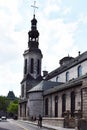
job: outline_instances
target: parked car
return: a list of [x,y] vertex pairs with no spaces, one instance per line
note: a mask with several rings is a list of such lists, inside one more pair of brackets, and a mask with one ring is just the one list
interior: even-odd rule
[[6,120],[7,119],[6,116],[2,116],[1,118],[2,120]]
[[2,120],[0,117],[0,122]]

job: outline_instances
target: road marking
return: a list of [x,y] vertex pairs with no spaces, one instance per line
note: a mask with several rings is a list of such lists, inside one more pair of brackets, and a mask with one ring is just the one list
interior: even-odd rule
[[29,130],[27,129],[20,124],[19,124],[15,122],[13,123],[11,120],[10,123],[14,124],[25,130]]
[[21,128],[25,129],[23,130],[29,130],[27,129],[21,125],[17,123],[14,123]]

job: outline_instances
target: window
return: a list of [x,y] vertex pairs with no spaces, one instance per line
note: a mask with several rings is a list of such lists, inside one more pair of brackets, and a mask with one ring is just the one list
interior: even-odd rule
[[66,72],[66,81],[69,81],[69,72]]
[[56,82],[58,82],[58,75],[56,78]]
[[75,92],[73,90],[71,93],[71,116],[74,116],[75,108]]
[[55,117],[58,117],[58,96],[55,96]]
[[22,104],[20,104],[20,118],[22,115]]
[[80,66],[82,65],[78,66],[78,77],[82,76],[82,66]]
[[31,70],[30,70],[32,74],[34,70],[34,59],[32,57],[31,62]]
[[45,101],[45,115],[48,115],[48,98],[46,98]]
[[26,116],[26,103],[25,105],[25,118]]
[[62,96],[62,117],[63,115],[66,110],[66,95],[64,93]]
[[40,60],[37,60],[37,74],[41,73],[40,72]]
[[28,73],[27,72],[27,59],[25,59],[25,61],[24,65],[25,63],[24,68],[24,74]]
[[24,85],[22,85],[22,94],[21,92],[23,98],[24,96]]

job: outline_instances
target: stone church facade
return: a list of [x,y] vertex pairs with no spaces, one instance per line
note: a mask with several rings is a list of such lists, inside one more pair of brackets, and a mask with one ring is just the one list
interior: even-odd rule
[[37,21],[34,14],[32,21],[31,19],[31,29],[28,33],[29,38],[28,45],[28,49],[24,51],[24,72],[23,79],[21,82],[21,96],[19,102],[19,119],[29,119],[32,117],[36,117],[40,114],[44,117],[64,117],[65,112],[69,111],[70,112],[70,116],[73,117],[75,116],[75,112],[79,111],[82,113],[82,117],[86,118],[87,120],[87,52],[80,54],[80,51],[78,55],[78,56],[74,58],[69,56],[65,57],[60,60],[60,65],[61,66],[49,73],[45,70],[42,77],[41,74],[41,70],[42,58],[43,56],[41,51],[39,48],[39,33],[37,29]]

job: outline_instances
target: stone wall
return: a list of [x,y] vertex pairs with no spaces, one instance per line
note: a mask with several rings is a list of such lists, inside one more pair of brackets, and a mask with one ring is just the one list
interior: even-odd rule
[[[79,64],[77,64],[77,65],[71,68],[66,71],[65,71],[62,73],[50,79],[50,81],[55,81],[56,83],[56,79],[58,76],[58,81],[61,82],[66,82],[66,73],[68,70],[69,74],[69,80],[73,79],[74,77],[74,79],[78,77],[78,72],[77,74]],[[87,71],[86,72],[87,68],[87,61],[85,61],[80,64],[82,67],[82,75],[85,75]]]
[[44,117],[43,120],[43,124],[46,124],[55,126],[64,127],[64,118],[48,118]]
[[[66,94],[66,110],[72,111],[71,110],[71,92],[74,91],[75,93],[75,110],[81,110],[81,87],[80,85],[78,90],[78,87],[74,88],[59,92],[57,92],[53,94],[44,96],[44,102],[47,97],[49,99],[49,103],[48,107],[49,105],[48,112],[48,117],[55,117],[55,100],[54,100],[56,95],[57,97],[58,95],[58,117],[62,117],[62,95],[65,94]],[[44,116],[46,116],[45,113]],[[45,112],[45,107],[44,110]]]
[[43,99],[42,92],[31,92],[33,93],[29,93],[28,105],[29,111],[29,116],[31,117],[33,116],[36,117],[34,116],[38,117],[40,113],[43,117]]

